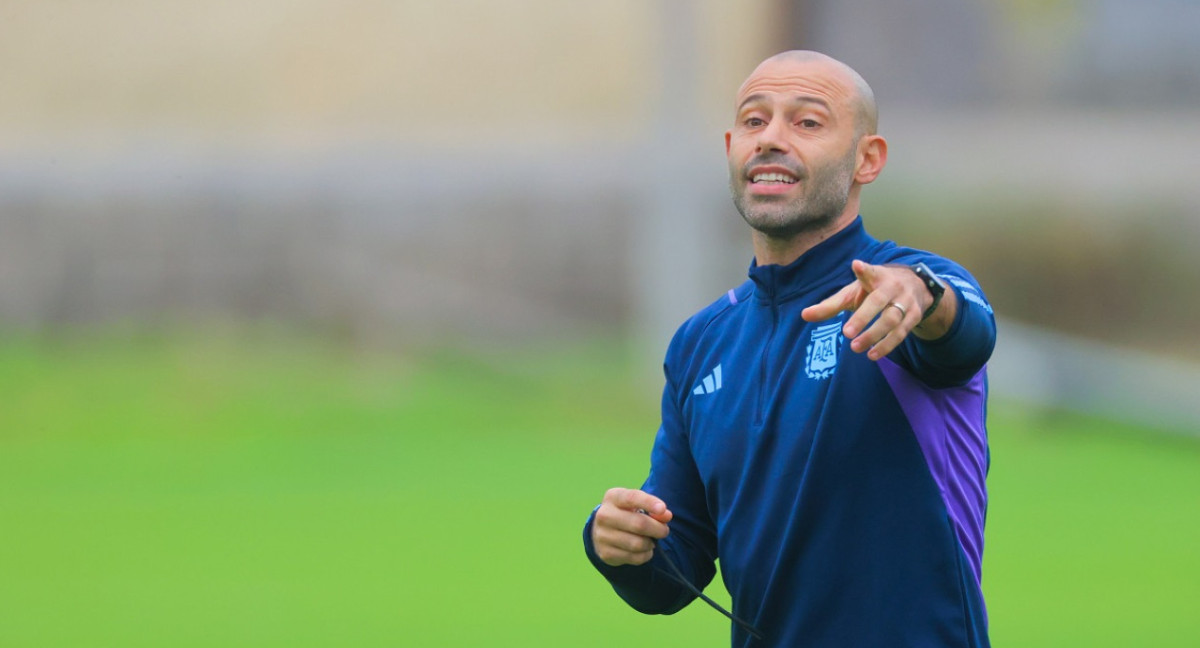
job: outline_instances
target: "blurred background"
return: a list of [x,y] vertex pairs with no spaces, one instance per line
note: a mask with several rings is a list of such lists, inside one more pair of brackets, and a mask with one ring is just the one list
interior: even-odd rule
[[0,539],[0,645],[612,645],[727,645],[727,625],[711,610],[689,609],[672,619],[644,618],[624,607],[585,563],[577,534],[605,487],[640,484],[655,428],[661,356],[674,326],[742,280],[751,255],[747,230],[729,201],[722,144],[737,86],[761,59],[783,49],[818,49],[849,63],[874,86],[891,155],[886,172],[864,192],[863,212],[872,234],[953,257],[976,274],[1000,316],[1000,344],[992,364],[992,497],[984,578],[996,645],[1196,646],[1200,633],[1193,606],[1200,597],[1200,352],[1192,328],[1200,310],[1200,182],[1200,4],[1190,0],[720,0],[568,3],[545,0],[316,0],[180,3],[4,0],[0,11]]

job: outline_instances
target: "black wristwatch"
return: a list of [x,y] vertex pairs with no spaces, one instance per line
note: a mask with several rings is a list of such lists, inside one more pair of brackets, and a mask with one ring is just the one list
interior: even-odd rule
[[927,265],[923,263],[916,263],[909,267],[923,282],[933,298],[933,302],[922,314],[922,322],[930,316],[936,309],[944,295],[946,289],[945,285]]

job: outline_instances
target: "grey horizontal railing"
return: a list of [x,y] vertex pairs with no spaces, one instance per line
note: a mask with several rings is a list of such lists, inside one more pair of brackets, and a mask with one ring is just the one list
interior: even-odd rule
[[1009,320],[1001,320],[999,324],[999,339],[988,371],[992,394],[1041,406],[1079,411],[1186,435],[1200,437],[1200,366],[1177,360],[1069,336]]

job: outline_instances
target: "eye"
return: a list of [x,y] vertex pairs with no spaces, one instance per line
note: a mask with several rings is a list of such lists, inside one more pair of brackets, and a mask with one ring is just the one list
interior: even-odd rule
[[820,127],[820,123],[815,120],[811,119],[803,119],[796,123],[801,127],[805,129],[811,129]]
[[748,127],[755,128],[760,127],[766,125],[766,122],[762,119],[758,117],[751,117],[746,119],[744,123]]

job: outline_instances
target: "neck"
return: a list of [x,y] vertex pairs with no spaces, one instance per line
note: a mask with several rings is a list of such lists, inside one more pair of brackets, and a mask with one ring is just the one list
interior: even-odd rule
[[787,265],[797,260],[806,252],[851,224],[858,215],[858,200],[853,200],[848,203],[846,208],[838,218],[822,228],[798,233],[788,237],[772,237],[757,230],[752,231],[752,241],[756,262],[759,266],[770,265]]

